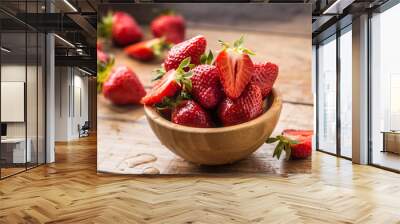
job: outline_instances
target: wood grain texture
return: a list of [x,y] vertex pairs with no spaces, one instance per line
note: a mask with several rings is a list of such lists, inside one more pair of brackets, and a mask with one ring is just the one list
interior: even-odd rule
[[262,175],[198,176],[174,177],[170,176],[148,177],[134,177],[127,175],[109,175],[96,173],[96,138],[90,137],[66,144],[56,144],[56,163],[42,166],[10,178],[0,181],[0,224],[21,223],[171,223],[177,224],[198,223],[336,223],[380,223],[391,224],[400,223],[400,197],[400,175],[372,167],[353,164],[349,161],[315,151],[308,165],[309,173],[298,173],[296,169],[301,169],[303,165],[282,162],[278,169],[280,173],[273,173],[274,168],[269,172]]
[[[212,169],[198,166],[188,162],[174,155],[160,143],[149,127],[144,117],[143,109],[139,106],[116,107],[112,105],[99,94],[98,99],[98,170],[104,172],[134,174],[152,173],[169,174],[229,173],[256,173],[281,172],[271,168],[277,166],[270,157],[272,146],[264,145],[251,156],[236,164]],[[311,86],[311,48],[309,37],[297,35],[293,36],[276,33],[246,31],[245,46],[256,51],[256,55],[252,58],[258,63],[267,60],[279,64],[280,69],[278,79],[275,87],[282,93],[283,103],[282,114],[273,134],[279,134],[283,129],[290,128],[313,129],[313,114]],[[243,32],[236,30],[220,29],[210,26],[193,26],[188,29],[188,37],[203,34],[207,39],[209,49],[220,49],[217,39],[223,39],[230,42],[240,37]],[[147,88],[151,86],[152,71],[160,65],[161,61],[156,61],[148,63],[144,63],[133,60],[126,56],[119,48],[107,49],[115,55],[117,64],[125,64],[132,68]],[[307,167],[303,172],[308,172]]]

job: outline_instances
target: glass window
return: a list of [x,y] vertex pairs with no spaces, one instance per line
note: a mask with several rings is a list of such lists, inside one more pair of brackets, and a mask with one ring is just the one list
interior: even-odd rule
[[352,38],[351,25],[343,30],[340,39],[340,136],[340,151],[341,155],[350,158],[352,157]]
[[324,43],[318,46],[318,149],[324,151],[332,153],[336,153],[336,36],[333,36]]
[[378,165],[393,169],[400,170],[400,103],[399,99],[400,91],[400,66],[398,54],[400,51],[400,33],[396,28],[400,19],[400,4],[399,4],[379,14],[375,14],[371,20],[372,47],[371,52],[372,65],[371,82],[371,117],[372,163]]

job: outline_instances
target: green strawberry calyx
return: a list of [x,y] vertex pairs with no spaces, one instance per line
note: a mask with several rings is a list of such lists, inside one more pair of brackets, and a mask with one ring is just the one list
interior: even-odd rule
[[206,64],[211,65],[213,62],[213,54],[211,50],[210,50],[208,54],[206,54],[206,53],[201,56],[200,59],[201,64]]
[[223,40],[218,40],[218,41],[221,45],[224,48],[221,50],[231,50],[240,54],[256,55],[255,54],[252,50],[251,50],[243,46],[244,42],[244,36],[242,35],[238,40],[234,41],[233,46],[230,45],[232,44],[222,41]]
[[113,17],[113,13],[111,12],[112,11],[108,12],[106,16],[103,17],[101,21],[98,25],[98,30],[97,28],[98,33],[98,36],[103,37],[109,39],[111,38],[112,34]]
[[97,60],[97,91],[100,92],[102,88],[103,84],[108,78],[113,66],[115,62],[115,58],[111,55],[109,55],[109,57],[107,61],[106,62],[102,62],[99,60]]
[[290,159],[292,147],[293,145],[298,144],[298,141],[294,140],[291,139],[282,135],[279,135],[275,137],[271,137],[266,140],[266,143],[269,144],[273,143],[278,142],[274,150],[273,157],[275,157],[275,156],[279,159],[281,155],[282,151],[285,151],[287,160]]
[[159,103],[155,104],[156,109],[160,111],[171,109],[173,109],[176,107],[183,101],[192,99],[191,95],[187,92],[185,91],[181,91],[179,94],[173,97],[164,97],[161,103]]
[[182,86],[182,91],[184,91],[190,93],[192,89],[192,85],[191,78],[193,74],[194,73],[190,70],[196,66],[194,64],[190,64],[191,59],[192,58],[188,57],[183,60],[182,60],[180,64],[175,70],[176,71],[175,78],[178,84]]
[[149,42],[149,46],[152,50],[155,56],[156,55],[157,57],[161,56],[164,51],[169,50],[172,46],[173,45],[167,42],[166,41],[164,37],[161,38],[157,38]]

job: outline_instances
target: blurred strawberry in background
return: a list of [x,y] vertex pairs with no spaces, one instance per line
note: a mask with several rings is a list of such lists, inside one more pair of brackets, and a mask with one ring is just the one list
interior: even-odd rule
[[104,17],[99,25],[98,30],[100,36],[107,38],[111,38],[115,44],[119,46],[123,46],[140,41],[144,37],[141,29],[133,17],[124,12],[118,11],[113,13],[109,13],[106,17]]
[[104,97],[110,100],[114,104],[118,105],[135,104],[139,104],[141,99],[147,94],[142,84],[136,74],[130,69],[126,66],[121,65],[114,68],[110,73],[108,78],[103,85],[103,93]]
[[155,18],[151,23],[151,30],[154,36],[157,37],[165,37],[166,41],[170,43],[177,44],[181,42],[185,39],[185,31],[186,27],[184,18],[182,16],[170,13],[170,14],[161,15]]
[[155,38],[155,39],[143,41],[131,45],[125,48],[124,47],[124,52],[131,57],[142,61],[149,61],[157,57],[161,56],[162,52],[167,49],[169,49],[169,44],[165,42],[164,38]]
[[100,47],[100,49],[98,44],[97,53],[97,90],[100,91],[101,91],[102,86],[106,79],[107,79],[110,72],[114,64],[114,58],[113,56],[106,53],[102,50],[101,51],[102,47]]

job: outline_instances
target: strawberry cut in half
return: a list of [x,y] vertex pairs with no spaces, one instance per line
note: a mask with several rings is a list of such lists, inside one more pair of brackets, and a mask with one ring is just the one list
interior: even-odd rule
[[190,62],[190,58],[185,58],[181,63],[176,70],[174,69],[169,71],[163,75],[158,77],[161,79],[155,80],[155,84],[152,88],[142,100],[142,103],[146,105],[151,105],[161,103],[165,97],[171,97],[175,95],[179,91],[182,89],[188,90],[186,91],[191,92],[192,84],[189,78],[193,75],[191,71],[187,72],[185,70],[191,66]]
[[191,61],[192,64],[196,65],[200,64],[200,58],[201,56],[205,51],[207,43],[205,37],[201,35],[196,36],[190,39],[180,43],[172,47],[167,56],[164,62],[164,67],[166,71],[168,71],[172,69],[176,69],[184,59],[190,57]]
[[217,55],[215,62],[216,67],[219,69],[220,75],[220,80],[222,84],[224,92],[229,98],[233,99],[237,99],[241,94],[244,90],[251,79],[254,72],[254,66],[252,61],[249,55],[255,54],[247,49],[243,47],[243,36],[239,40],[235,41],[233,48],[227,43],[220,41],[223,46],[223,50]]
[[124,47],[124,52],[131,57],[142,61],[149,61],[161,55],[162,51],[169,48],[169,45],[161,38],[156,38],[154,39],[133,44],[125,48]]
[[298,130],[288,129],[283,131],[281,135],[267,139],[266,143],[271,143],[278,142],[274,150],[273,157],[280,158],[282,152],[285,151],[286,155],[286,159],[305,159],[311,156],[312,152],[312,139],[313,131],[309,130]]
[[263,98],[264,98],[271,92],[278,75],[279,69],[277,65],[269,62],[265,63],[256,63],[254,64],[255,70],[250,82],[259,86],[262,92]]

